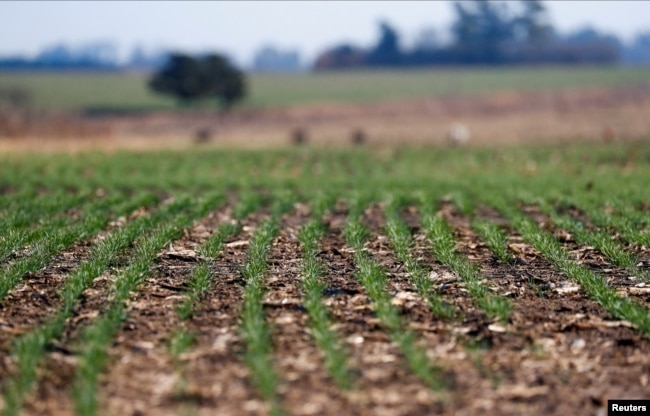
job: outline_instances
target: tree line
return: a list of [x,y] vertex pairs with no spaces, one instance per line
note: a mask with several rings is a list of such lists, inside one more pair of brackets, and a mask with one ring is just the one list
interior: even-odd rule
[[618,62],[622,56],[622,42],[615,36],[604,34],[594,29],[584,29],[566,36],[560,36],[551,23],[547,9],[541,0],[521,0],[514,2],[487,0],[453,1],[454,19],[451,29],[451,42],[443,44],[436,39],[435,33],[425,34],[414,47],[405,51],[400,45],[400,33],[388,22],[384,21],[379,24],[379,37],[375,45],[367,49],[348,44],[336,45],[318,56],[314,64],[315,69],[355,67],[397,67],[427,65],[506,65],[547,63],[552,64],[609,64]]

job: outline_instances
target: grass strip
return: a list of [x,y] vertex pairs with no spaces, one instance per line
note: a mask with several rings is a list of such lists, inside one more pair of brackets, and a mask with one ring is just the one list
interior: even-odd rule
[[[107,200],[96,206],[86,214],[81,222],[77,223],[66,229],[53,229],[40,240],[34,244],[29,254],[4,267],[0,275],[0,301],[21,281],[23,276],[29,273],[37,271],[46,266],[53,256],[80,240],[88,238],[106,226],[110,218],[108,213],[114,200]],[[132,199],[121,203],[112,209],[114,215],[118,216],[127,213],[140,206],[140,202]]]
[[350,210],[344,232],[347,244],[355,249],[354,258],[357,270],[356,277],[361,282],[372,301],[374,310],[378,318],[387,329],[391,338],[398,346],[413,373],[417,376],[429,387],[434,390],[439,390],[444,387],[444,383],[440,376],[440,369],[429,362],[426,352],[415,344],[414,334],[411,330],[405,329],[400,319],[398,310],[391,304],[391,297],[386,288],[386,274],[364,251],[364,245],[370,234],[360,221],[360,215],[363,211],[361,200],[352,200]]
[[267,268],[266,260],[273,241],[278,231],[278,227],[276,218],[271,218],[260,225],[256,230],[250,242],[247,252],[247,258],[241,270],[245,283],[241,313],[241,324],[240,331],[246,347],[244,360],[251,372],[253,383],[262,396],[272,406],[271,413],[281,413],[277,396],[277,377],[271,362],[271,343],[270,330],[263,311],[264,279]]
[[73,220],[67,220],[64,218],[51,218],[40,226],[32,229],[11,228],[6,230],[4,234],[0,238],[0,264],[11,256],[13,252],[30,243],[41,239],[54,232],[69,225]]
[[126,269],[117,277],[112,296],[112,300],[104,314],[98,318],[88,327],[83,332],[75,378],[72,389],[72,395],[76,413],[85,416],[94,415],[97,411],[97,394],[99,382],[98,377],[105,367],[108,356],[108,349],[111,341],[119,329],[120,325],[127,315],[126,302],[130,295],[144,280],[149,273],[154,259],[159,251],[167,244],[181,234],[183,228],[189,225],[194,218],[204,215],[220,200],[222,196],[216,195],[201,201],[194,201],[185,197],[174,206],[173,219],[165,224],[158,227],[148,235],[139,240],[133,251],[134,255]]
[[323,293],[326,287],[322,281],[324,273],[324,266],[317,256],[319,249],[318,240],[324,235],[324,229],[321,219],[325,212],[326,206],[316,201],[313,205],[311,219],[299,230],[298,237],[302,246],[304,257],[302,271],[302,285],[304,292],[304,305],[308,315],[311,332],[317,345],[325,355],[325,365],[329,373],[338,387],[344,390],[352,389],[353,381],[352,374],[347,364],[348,358],[335,332],[330,329],[331,323],[327,309],[323,301]]
[[615,317],[629,321],[643,334],[650,337],[650,312],[643,306],[627,298],[621,297],[608,285],[606,279],[571,259],[568,253],[564,250],[559,242],[549,233],[542,230],[531,220],[514,208],[515,204],[511,201],[494,198],[492,202],[498,210],[510,220],[513,225],[527,242],[532,245],[564,274],[582,286],[588,296],[600,304]]
[[0,217],[0,230],[16,230],[24,228],[35,223],[42,218],[46,218],[65,211],[76,206],[80,203],[88,200],[92,196],[87,194],[77,195],[72,195],[66,192],[62,192],[51,195],[45,195],[26,200],[18,199],[11,201],[6,210]]
[[[54,316],[50,317],[42,326],[27,334],[17,339],[12,348],[11,353],[18,363],[18,372],[15,377],[8,381],[4,394],[6,415],[18,415],[23,398],[30,390],[36,378],[36,369],[49,342],[60,336],[64,329],[65,323],[72,315],[82,293],[92,282],[96,278],[110,266],[135,238],[162,219],[166,210],[162,209],[156,212],[151,216],[142,216],[127,224],[122,228],[113,232],[93,246],[89,258],[80,264],[78,268],[67,278],[59,295],[63,303]],[[151,205],[156,200],[153,196],[146,194],[134,200],[135,204],[141,206]]]
[[601,209],[591,208],[586,209],[587,215],[593,218],[596,223],[602,226],[611,227],[619,231],[622,237],[628,242],[648,247],[650,246],[650,232],[648,228],[642,229],[636,224],[641,221],[635,221],[634,218],[642,214],[632,212],[631,208],[622,209],[622,215],[612,215],[607,213]]
[[295,200],[295,195],[289,191],[276,193],[272,198],[271,217],[260,225],[254,233],[248,247],[246,261],[240,270],[245,282],[241,312],[240,334],[246,346],[244,360],[251,373],[253,383],[258,391],[270,406],[270,414],[279,415],[284,413],[279,403],[277,387],[278,383],[278,377],[272,365],[271,353],[272,345],[269,326],[266,320],[263,307],[263,298],[265,293],[264,282],[267,269],[267,257],[274,239],[279,230],[278,222],[282,214],[289,211],[293,207]]
[[461,278],[470,295],[481,309],[485,311],[488,316],[496,318],[502,322],[506,322],[511,312],[510,302],[505,298],[497,294],[492,293],[483,281],[477,266],[471,262],[464,256],[458,253],[455,248],[456,242],[451,229],[444,219],[425,209],[423,223],[428,237],[432,243],[432,250],[435,256],[439,261],[447,266]]
[[223,245],[229,238],[237,233],[241,228],[238,223],[225,223],[218,228],[217,232],[210,237],[198,251],[203,258],[197,266],[193,270],[187,285],[187,290],[184,297],[177,310],[179,315],[182,320],[190,319],[194,315],[195,309],[203,294],[209,290],[212,281],[211,270],[212,262],[217,259],[223,249]]
[[510,252],[507,247],[508,245],[506,236],[502,229],[494,222],[486,220],[473,220],[471,224],[472,229],[476,232],[481,240],[485,242],[496,258],[501,262],[511,264],[515,262],[515,257]]
[[642,280],[646,281],[650,280],[650,277],[647,272],[637,267],[638,257],[628,251],[626,251],[622,244],[615,240],[610,233],[602,230],[588,230],[581,221],[566,214],[561,214],[549,204],[544,201],[539,201],[541,210],[548,215],[556,226],[569,231],[580,244],[592,246],[607,258],[610,262],[619,267],[625,268],[628,273]]
[[[4,261],[15,251],[25,245],[41,239],[53,233],[62,228],[68,227],[78,221],[70,216],[65,215],[65,211],[73,207],[84,213],[92,211],[97,203],[101,205],[102,201],[98,201],[90,195],[71,195],[66,193],[54,195],[50,200],[34,205],[25,204],[12,209],[9,215],[0,217],[0,230],[6,230],[0,237],[0,262]],[[29,227],[34,222],[41,220],[39,224]]]
[[[181,320],[185,321],[193,317],[195,313],[202,296],[209,290],[212,282],[212,266],[215,260],[221,255],[224,243],[241,230],[240,221],[260,207],[264,202],[262,197],[257,193],[247,192],[240,196],[240,202],[233,208],[234,221],[222,224],[212,236],[205,241],[198,251],[202,258],[200,262],[193,270],[187,284],[187,290],[180,304],[176,310]],[[187,387],[184,374],[186,369],[184,363],[180,360],[180,356],[191,347],[195,339],[195,335],[182,326],[172,333],[169,342],[169,350],[175,364],[175,369],[179,376],[179,381],[176,387],[179,397],[185,396]],[[188,411],[192,413],[191,407]]]
[[397,258],[401,261],[409,275],[409,279],[416,289],[418,293],[427,303],[432,312],[443,319],[448,320],[454,319],[457,315],[452,305],[444,301],[434,287],[433,282],[429,277],[429,270],[422,266],[412,252],[414,245],[414,241],[408,226],[405,222],[400,219],[399,214],[402,204],[394,199],[387,206],[385,213],[387,218],[386,227],[386,232],[390,240],[391,245],[395,251]]
[[647,227],[647,214],[638,212],[631,207],[618,204],[614,204],[615,208],[609,207],[616,211],[602,209],[602,205],[587,202],[583,198],[575,197],[569,201],[575,203],[597,226],[614,230],[619,233],[624,241],[646,247],[650,246],[650,232]]
[[181,319],[186,320],[192,317],[195,311],[196,306],[202,295],[210,288],[211,282],[211,263],[218,258],[223,248],[224,242],[241,230],[240,221],[263,205],[264,199],[258,192],[242,192],[240,196],[240,201],[233,209],[234,222],[222,224],[214,235],[209,238],[199,250],[199,254],[204,258],[193,270],[188,283],[188,289],[183,300],[177,310]]

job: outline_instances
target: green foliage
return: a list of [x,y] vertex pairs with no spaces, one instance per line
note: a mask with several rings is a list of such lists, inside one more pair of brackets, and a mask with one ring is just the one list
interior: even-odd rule
[[506,201],[499,199],[494,202],[503,213],[509,217],[513,224],[526,240],[538,250],[563,273],[580,284],[588,296],[600,304],[616,317],[627,320],[636,326],[640,332],[650,337],[650,314],[644,306],[630,299],[621,297],[608,284],[606,279],[573,260],[556,239],[549,233],[541,230],[535,223],[516,210]]
[[484,282],[477,267],[466,258],[455,251],[456,244],[451,230],[446,222],[441,218],[436,216],[430,212],[424,215],[423,223],[429,237],[432,242],[432,250],[438,260],[452,269],[463,281],[467,290],[475,300],[476,304],[490,316],[495,317],[504,322],[508,320],[511,310],[510,302],[505,298],[496,294],[491,293],[488,287]]
[[182,102],[187,103],[208,98],[217,99],[226,110],[245,96],[245,90],[244,75],[229,63],[225,57],[214,54],[198,58],[181,54],[172,54],[163,68],[155,74],[149,82],[149,86],[154,92],[165,95],[172,95]]
[[134,256],[131,260],[128,267],[118,276],[114,284],[113,295],[107,310],[83,331],[79,355],[79,363],[76,368],[76,374],[72,390],[74,403],[77,414],[84,415],[93,415],[97,413],[97,392],[99,385],[98,377],[106,364],[109,344],[127,315],[126,302],[130,295],[144,280],[150,271],[151,265],[159,250],[180,234],[183,228],[189,225],[193,218],[204,215],[208,210],[213,208],[215,203],[221,196],[214,196],[202,201],[194,201],[189,198],[180,199],[172,212],[176,214],[170,221],[158,227],[148,236],[139,240],[133,251]]
[[506,237],[502,229],[500,229],[498,225],[493,222],[485,220],[476,220],[471,223],[473,229],[488,246],[498,260],[505,263],[514,263],[514,258],[508,250]]
[[439,374],[441,368],[431,365],[424,350],[416,345],[412,331],[404,328],[397,309],[391,303],[391,297],[386,289],[386,275],[379,265],[372,260],[363,249],[364,243],[370,233],[361,223],[358,217],[352,213],[362,212],[363,208],[357,205],[359,200],[352,204],[352,208],[348,216],[345,230],[346,242],[355,249],[354,257],[357,270],[355,275],[363,285],[373,303],[373,308],[377,316],[388,331],[393,341],[398,345],[412,372],[422,379],[429,387],[435,390],[441,389],[444,383]]
[[[46,265],[54,255],[80,240],[88,238],[103,228],[109,221],[108,213],[113,209],[120,214],[128,213],[135,208],[132,201],[112,200],[101,200],[95,205],[90,206],[81,222],[67,221],[69,228],[57,227],[61,224],[56,222],[48,224],[49,226],[43,230],[41,239],[33,244],[28,254],[5,266],[0,273],[0,300],[5,297],[12,288],[28,273],[37,271]],[[110,206],[116,202],[120,202],[119,206]],[[9,238],[13,238],[10,233]]]
[[322,294],[325,289],[325,285],[322,279],[324,275],[325,267],[317,256],[319,248],[318,240],[324,233],[324,228],[320,221],[326,210],[335,202],[331,199],[323,199],[322,195],[315,201],[312,215],[310,221],[301,228],[298,234],[303,250],[304,256],[302,274],[302,284],[304,292],[304,306],[307,311],[312,334],[318,346],[323,352],[325,356],[325,365],[337,386],[345,390],[352,388],[353,381],[351,372],[347,364],[348,358],[335,332],[330,329],[331,324]]
[[193,270],[188,283],[188,290],[182,302],[178,307],[177,311],[182,319],[186,320],[192,317],[199,302],[202,295],[209,290],[212,280],[211,266],[213,261],[217,259],[223,249],[223,245],[227,239],[239,232],[240,228],[240,224],[228,222],[220,226],[215,234],[208,239],[198,251],[204,258]]
[[278,402],[277,383],[277,376],[273,368],[270,355],[271,347],[270,330],[263,311],[264,279],[267,268],[267,257],[273,241],[278,232],[278,218],[293,205],[288,203],[286,199],[281,197],[272,208],[273,216],[262,224],[256,229],[248,247],[246,261],[240,270],[245,282],[243,304],[241,310],[241,321],[240,332],[246,347],[244,361],[251,371],[253,382],[261,395],[270,403],[272,413],[282,413]]
[[455,317],[457,313],[449,303],[445,302],[433,286],[433,282],[429,277],[429,271],[423,266],[419,262],[415,256],[411,251],[413,247],[413,239],[410,231],[406,223],[399,219],[399,208],[404,202],[393,198],[386,211],[387,218],[386,231],[389,238],[398,258],[404,265],[411,281],[417,290],[420,296],[427,301],[432,311],[438,316],[444,319],[451,319]]
[[252,374],[253,382],[262,396],[274,406],[277,406],[277,376],[274,372],[270,357],[271,348],[270,331],[264,315],[262,299],[264,294],[263,278],[267,268],[266,259],[271,244],[278,230],[277,225],[272,219],[261,225],[254,234],[247,251],[247,259],[241,271],[246,283],[241,314],[241,326],[240,331],[246,347],[245,361]]

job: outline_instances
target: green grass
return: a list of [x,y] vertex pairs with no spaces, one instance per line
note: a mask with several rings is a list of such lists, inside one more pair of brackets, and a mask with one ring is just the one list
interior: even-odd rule
[[[613,233],[620,233],[622,240],[627,243],[637,244],[641,246],[650,246],[650,225],[648,225],[648,217],[647,213],[635,211],[630,205],[622,200],[617,200],[613,201],[606,201],[605,206],[600,206],[584,202],[580,206],[596,225],[605,228]],[[611,213],[604,209],[606,207],[612,208],[612,205],[616,207],[615,213]]]
[[106,365],[108,357],[108,347],[127,314],[126,303],[131,294],[144,280],[151,270],[152,264],[158,252],[174,238],[181,234],[183,228],[188,226],[194,218],[202,216],[212,209],[220,196],[215,200],[214,196],[203,201],[198,201],[187,198],[182,200],[177,207],[177,215],[171,220],[155,229],[145,238],[140,239],[134,249],[134,256],[125,270],[117,276],[115,283],[111,301],[106,311],[84,330],[80,344],[79,359],[72,388],[72,395],[76,413],[85,416],[97,414],[97,394],[99,383],[98,377]]
[[386,227],[386,231],[392,246],[398,258],[402,263],[409,274],[409,278],[420,296],[425,299],[434,314],[444,319],[452,319],[458,315],[458,311],[455,311],[452,305],[444,301],[442,297],[436,290],[433,285],[433,281],[429,278],[429,270],[422,266],[412,251],[414,244],[413,238],[409,229],[406,223],[399,218],[399,211],[403,204],[394,199],[389,202],[386,211],[387,222]]
[[[4,298],[21,280],[26,274],[35,272],[46,266],[52,257],[70,246],[76,242],[90,237],[100,230],[108,223],[111,209],[119,216],[125,214],[139,206],[131,201],[122,201],[103,200],[89,208],[81,221],[67,220],[69,227],[60,227],[58,222],[51,223],[44,229],[42,238],[34,243],[27,254],[13,262],[7,264],[0,273],[0,300]],[[120,203],[114,207],[113,203]]]
[[[251,74],[248,81],[249,94],[244,107],[277,107],[319,102],[373,102],[390,100],[438,97],[473,94],[507,90],[549,91],[566,88],[637,85],[648,85],[649,69],[642,68],[611,67],[607,68],[587,67],[549,67],[539,68],[418,69],[395,71],[391,70],[326,72],[299,74]],[[106,110],[129,111],[170,109],[175,108],[174,101],[151,93],[146,87],[147,75],[140,73],[36,72],[30,73],[0,72],[0,88],[11,86],[20,86],[32,92],[34,108],[51,110]]]
[[555,225],[560,228],[572,233],[577,242],[583,245],[587,245],[592,246],[606,257],[613,264],[623,268],[632,275],[644,280],[648,281],[650,277],[647,272],[636,266],[638,262],[638,257],[629,251],[627,251],[623,245],[614,239],[611,233],[601,230],[593,230],[587,229],[583,223],[569,215],[559,213],[543,201],[540,205],[544,212],[548,214]]
[[[13,379],[9,380],[4,396],[6,404],[5,414],[10,415],[17,414],[24,396],[31,388],[35,380],[37,367],[43,355],[47,344],[62,334],[67,320],[72,316],[81,295],[86,288],[117,259],[135,238],[142,234],[144,230],[154,226],[168,215],[175,215],[175,205],[171,204],[155,212],[151,215],[140,217],[113,232],[92,247],[90,257],[79,265],[66,280],[58,296],[64,302],[54,315],[50,317],[39,327],[17,339],[12,349],[12,354],[19,363],[19,371]],[[140,197],[133,200],[134,204],[144,206],[153,204],[156,200],[150,195],[145,193]]]
[[588,296],[600,304],[614,316],[628,321],[634,325],[638,330],[650,337],[650,313],[646,307],[632,300],[619,296],[613,288],[609,286],[605,277],[590,270],[585,266],[570,258],[569,254],[563,249],[561,245],[551,234],[540,229],[538,225],[517,210],[513,208],[513,203],[501,200],[495,200],[498,209],[512,221],[514,227],[521,233],[525,240],[535,247],[540,252],[564,274],[571,279],[579,283]]
[[498,225],[493,222],[485,220],[474,220],[471,225],[473,229],[488,246],[492,252],[496,259],[504,263],[513,263],[515,259],[507,247],[507,239],[505,233]]
[[312,203],[312,213],[310,221],[299,230],[298,237],[302,246],[304,256],[302,270],[303,303],[309,317],[311,333],[316,343],[325,356],[325,365],[329,373],[338,387],[344,390],[350,390],[353,385],[353,377],[348,364],[348,358],[335,332],[330,329],[332,323],[324,303],[323,294],[326,288],[323,280],[325,271],[323,263],[317,256],[320,248],[318,241],[324,234],[325,230],[321,220],[326,210],[335,202],[321,197]]
[[7,230],[19,230],[24,231],[23,229],[30,226],[34,226],[39,220],[46,221],[51,221],[55,217],[85,201],[91,200],[93,195],[80,195],[67,192],[61,192],[51,195],[37,195],[28,191],[25,198],[9,198],[5,197],[6,205],[3,210],[0,219],[0,229]]
[[441,390],[444,386],[444,380],[440,377],[441,369],[430,363],[425,351],[416,344],[414,332],[406,328],[399,315],[399,311],[392,305],[390,295],[387,290],[387,279],[386,274],[381,268],[364,250],[364,245],[370,235],[368,229],[360,222],[360,215],[365,206],[363,198],[352,199],[344,234],[347,244],[354,248],[354,259],[356,267],[355,275],[361,283],[371,300],[373,309],[377,317],[390,335],[391,339],[397,344],[411,371],[416,375],[429,387],[434,390]]
[[208,239],[198,251],[203,258],[197,266],[193,270],[187,285],[187,290],[183,299],[177,310],[182,320],[190,319],[193,315],[203,295],[210,289],[212,282],[212,278],[211,265],[218,257],[222,251],[223,245],[228,238],[236,234],[239,230],[239,225],[235,223],[227,223],[220,226],[215,234]]
[[275,218],[265,222],[258,227],[254,234],[247,251],[247,259],[241,270],[242,275],[245,280],[244,296],[241,314],[241,326],[240,331],[246,347],[244,360],[251,372],[254,384],[261,395],[275,409],[279,408],[277,393],[278,378],[271,361],[271,348],[270,329],[265,317],[262,301],[265,292],[264,285],[264,279],[267,268],[267,256],[272,242],[279,229]]
[[[510,301],[502,296],[492,292],[475,264],[471,263],[467,258],[457,252],[455,248],[456,244],[452,231],[444,220],[430,211],[424,214],[423,223],[428,236],[432,243],[432,250],[435,256],[439,261],[447,266],[460,277],[469,293],[478,307],[485,311],[489,316],[494,317],[503,322],[507,321],[511,311]],[[424,207],[425,211],[429,206],[425,203]]]
[[267,269],[267,258],[273,241],[279,230],[278,222],[281,216],[293,207],[294,195],[280,190],[272,199],[271,217],[258,226],[254,233],[247,250],[247,258],[240,271],[246,284],[243,290],[243,304],[241,308],[241,318],[240,333],[246,347],[244,360],[251,373],[251,378],[257,390],[270,406],[271,414],[283,414],[278,395],[278,377],[274,369],[271,357],[271,351],[272,345],[269,326],[265,316],[262,300],[266,291],[264,282]]
[[33,106],[38,109],[55,110],[71,110],[114,109],[128,111],[169,109],[174,108],[174,102],[154,94],[147,89],[147,75],[143,74],[100,73],[84,72],[44,72],[38,71],[33,73],[25,72],[5,72],[0,74],[0,88],[11,86],[21,87],[31,92]]

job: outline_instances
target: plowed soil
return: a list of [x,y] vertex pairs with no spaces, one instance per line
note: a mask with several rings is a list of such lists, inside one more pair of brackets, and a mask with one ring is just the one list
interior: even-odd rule
[[469,144],[481,146],[500,144],[552,143],[580,140],[597,141],[636,140],[650,135],[647,115],[650,111],[650,94],[647,86],[637,87],[574,89],[551,92],[530,92],[504,91],[474,96],[437,98],[365,104],[345,104],[341,103],[315,104],[284,108],[238,110],[229,114],[160,112],[150,114],[87,116],[70,114],[0,117],[0,151],[69,151],[130,149],[134,150],[179,149],[196,146],[263,148],[292,145],[298,141],[317,146],[346,146],[358,140],[369,146],[404,145],[444,145],[459,122],[470,134]]
[[[534,415],[604,415],[608,399],[649,399],[650,386],[650,340],[626,322],[613,317],[510,229],[507,235],[517,261],[512,264],[499,263],[468,225],[471,219],[444,202],[437,213],[448,221],[458,240],[457,250],[479,266],[485,286],[510,300],[514,310],[508,322],[497,323],[476,307],[458,276],[435,259],[414,206],[402,213],[414,233],[414,251],[445,301],[455,308],[458,318],[446,321],[434,315],[417,293],[386,237],[383,207],[374,203],[366,211],[362,220],[372,233],[364,249],[387,272],[387,287],[406,327],[411,328],[432,362],[439,367],[444,389],[434,392],[415,376],[373,311],[373,303],[356,277],[353,250],[345,242],[343,231],[347,213],[344,204],[322,218],[327,227],[318,256],[326,267],[324,299],[335,331],[345,348],[355,384],[351,391],[339,390],[325,369],[324,360],[311,335],[301,284],[302,252],[296,233],[308,219],[308,209],[299,206],[280,220],[280,231],[269,254],[265,284],[264,311],[271,328],[273,366],[279,377],[280,406],[288,413],[298,415]],[[242,220],[242,231],[227,241],[220,256],[211,264],[213,282],[190,319],[182,321],[177,312],[190,275],[199,260],[197,250],[221,224],[232,219],[229,206],[207,215],[158,256],[149,278],[129,300],[128,315],[110,348],[110,361],[101,379],[100,404],[103,414],[118,415],[256,415],[266,414],[270,409],[255,389],[243,360],[244,344],[238,333],[244,281],[239,270],[246,260],[246,248],[255,229],[268,215],[262,211]],[[109,271],[87,289],[62,338],[49,345],[35,391],[26,399],[26,415],[68,415],[74,412],[69,393],[76,365],[80,330],[99,315],[109,299],[113,276]],[[60,256],[47,270],[31,275],[0,304],[0,381],[17,371],[8,351],[12,341],[20,334],[35,328],[57,306],[56,292],[71,269],[88,255],[88,244],[79,244]],[[581,261],[595,268],[616,288],[629,286],[624,270],[608,264],[599,253],[568,238],[561,243]],[[180,328],[195,334],[194,344],[177,358],[170,353],[169,340]],[[477,211],[477,217],[505,223],[495,212],[485,207]],[[650,295],[640,295],[634,298],[648,306]],[[543,221],[543,216],[531,208],[530,216]],[[637,248],[638,255],[648,259],[647,249]]]

